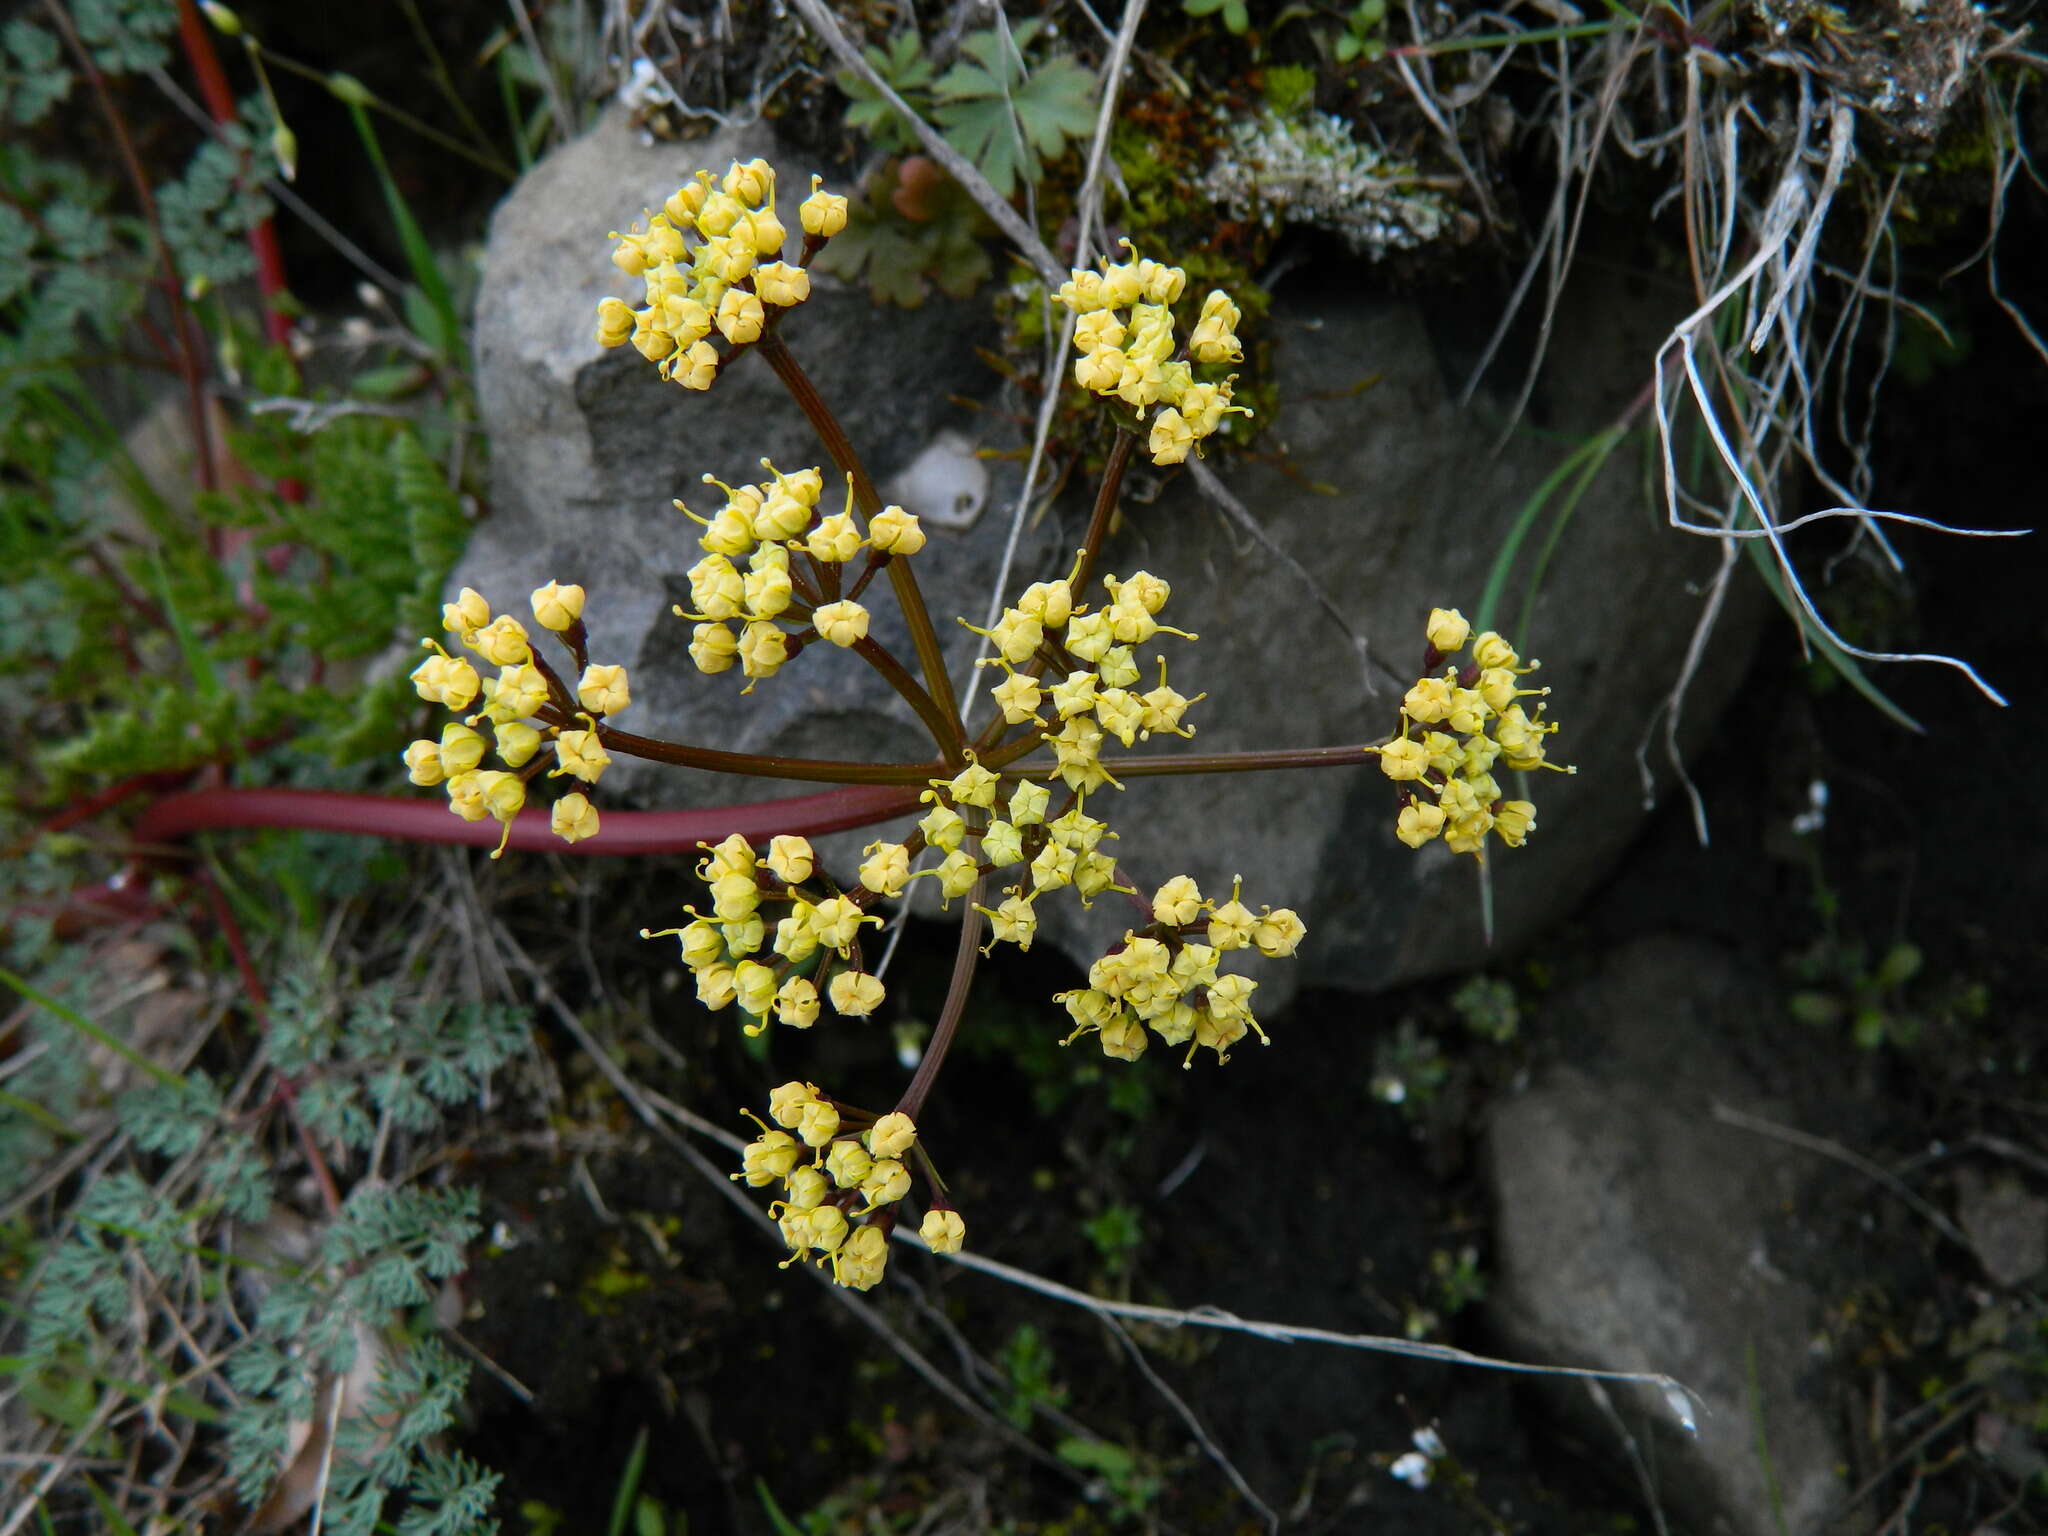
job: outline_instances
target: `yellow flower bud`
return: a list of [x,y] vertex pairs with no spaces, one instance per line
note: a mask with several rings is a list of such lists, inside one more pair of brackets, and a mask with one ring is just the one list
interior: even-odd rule
[[1148,442],[1148,452],[1157,466],[1169,466],[1185,462],[1197,437],[1194,429],[1173,406],[1167,406],[1155,414]]
[[856,1188],[865,1180],[872,1167],[873,1158],[858,1141],[836,1141],[827,1151],[824,1167],[836,1186],[843,1189]]
[[858,527],[850,515],[842,513],[824,517],[811,532],[806,542],[806,548],[813,557],[825,562],[842,563],[853,559],[860,549],[862,541]]
[[596,836],[599,830],[599,816],[597,810],[581,792],[573,792],[560,798],[554,803],[551,814],[551,830],[554,835],[571,844]]
[[1428,618],[1425,631],[1428,644],[1443,655],[1450,655],[1461,649],[1470,635],[1470,625],[1457,609],[1433,608]]
[[810,843],[802,836],[783,834],[771,838],[765,860],[766,867],[778,879],[789,885],[797,885],[809,879],[814,869],[814,855]]
[[1520,847],[1536,826],[1536,807],[1529,801],[1516,800],[1503,802],[1494,813],[1493,829],[1509,847]]
[[670,371],[669,376],[685,388],[699,391],[708,390],[718,373],[719,357],[715,348],[707,341],[701,339],[690,345]]
[[899,1160],[888,1156],[875,1159],[866,1178],[861,1183],[861,1191],[868,1199],[870,1209],[900,1201],[910,1188],[909,1172]]
[[531,653],[527,632],[522,624],[510,615],[501,615],[466,638],[466,642],[493,665],[504,666],[518,665],[530,661]]
[[869,629],[870,615],[860,603],[849,600],[842,600],[821,606],[814,611],[813,622],[819,635],[837,647],[850,648],[866,637]]
[[869,540],[877,551],[894,556],[910,556],[919,552],[928,542],[918,518],[901,507],[892,505],[885,508],[869,522]]
[[1292,956],[1305,935],[1305,925],[1292,909],[1282,908],[1266,912],[1252,930],[1252,941],[1261,953],[1271,958],[1283,958]]
[[473,632],[490,622],[491,612],[487,601],[471,587],[463,587],[455,602],[444,604],[442,610],[444,629],[459,636],[466,641]]
[[737,641],[731,630],[722,623],[701,623],[694,627],[692,641],[688,648],[688,653],[699,671],[710,676],[727,671],[733,664],[737,649]]
[[935,871],[942,895],[945,900],[970,894],[980,874],[979,865],[975,857],[964,849],[956,849],[947,855]]
[[799,207],[800,224],[806,234],[814,237],[828,238],[842,231],[847,223],[849,208],[847,196],[824,193],[821,189],[822,177],[812,176],[812,192]]
[[622,301],[609,296],[598,304],[595,339],[603,346],[611,348],[625,344],[632,336],[636,322],[634,311]]
[[538,749],[542,739],[540,732],[531,726],[519,721],[506,721],[494,723],[495,744],[498,756],[510,768],[517,769],[530,760]]
[[1009,821],[997,820],[990,823],[983,835],[981,849],[984,860],[994,867],[1001,868],[1023,861],[1021,835],[1017,826]]
[[478,674],[468,661],[441,653],[428,658],[409,675],[418,695],[428,702],[441,704],[453,710],[463,710],[473,701],[481,685]]
[[887,1240],[878,1227],[862,1226],[832,1259],[833,1281],[843,1287],[865,1292],[880,1282],[884,1273],[888,1256]]
[[530,594],[530,605],[536,620],[543,628],[559,633],[569,629],[580,619],[587,595],[580,585],[562,584],[552,580]]
[[1518,667],[1519,659],[1512,646],[1496,632],[1490,631],[1481,634],[1473,647],[1473,658],[1482,669],[1504,668],[1513,669]]
[[718,330],[730,342],[736,345],[747,345],[759,339],[765,320],[765,312],[759,298],[740,289],[730,289],[722,297],[714,318]]
[[771,622],[758,620],[745,625],[739,640],[738,653],[744,674],[750,678],[773,676],[787,658],[787,636]]
[[961,1251],[964,1241],[964,1222],[957,1211],[949,1209],[932,1209],[927,1212],[920,1226],[920,1236],[932,1252],[940,1254],[956,1253]]
[[440,784],[447,776],[438,745],[431,741],[422,739],[413,741],[404,752],[402,759],[408,769],[411,783],[423,787],[430,787]]

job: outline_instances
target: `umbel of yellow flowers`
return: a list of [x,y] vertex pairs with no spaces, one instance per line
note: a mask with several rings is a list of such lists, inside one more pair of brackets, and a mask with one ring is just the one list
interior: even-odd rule
[[[529,596],[535,623],[559,638],[582,668],[572,685],[533,650],[527,628],[510,613],[494,617],[485,596],[468,587],[443,608],[443,629],[497,672],[485,677],[467,657],[451,654],[432,638],[422,642],[433,653],[410,674],[418,695],[459,715],[481,697],[481,709],[445,724],[439,740],[415,739],[402,755],[413,784],[446,786],[451,812],[471,822],[493,817],[505,827],[492,859],[502,855],[514,819],[527,802],[527,786],[541,773],[594,787],[612,760],[600,742],[598,722],[625,709],[632,699],[625,667],[587,662],[583,588],[551,581]],[[581,786],[554,800],[551,831],[571,844],[597,835],[600,817]],[[570,724],[534,722],[544,708]],[[493,750],[502,768],[484,768],[485,755]],[[489,739],[477,728],[489,725]]]
[[1217,431],[1227,413],[1251,414],[1248,408],[1231,404],[1234,374],[1217,377],[1221,365],[1242,360],[1242,348],[1234,331],[1241,313],[1223,290],[1209,292],[1184,348],[1176,342],[1171,307],[1183,294],[1186,271],[1147,258],[1105,265],[1103,271],[1076,270],[1054,295],[1077,315],[1075,382],[1100,396],[1113,397],[1131,407],[1140,421],[1154,408],[1147,449],[1156,465],[1182,464],[1199,442]]
[[[618,242],[611,259],[622,272],[644,279],[643,306],[637,309],[613,297],[598,305],[597,340],[608,348],[630,343],[666,377],[691,390],[708,389],[727,360],[709,340],[714,330],[737,350],[760,339],[771,310],[794,307],[810,297],[810,279],[804,267],[780,260],[787,233],[774,207],[775,171],[764,161],[735,162],[719,181],[707,169],[667,199],[661,211],[648,216],[646,227],[609,236]],[[808,248],[844,229],[848,199],[821,191],[819,177],[798,211]]]
[[[1576,773],[1576,769],[1548,762],[1544,742],[1559,726],[1543,718],[1542,702],[1527,710],[1518,700],[1544,697],[1550,690],[1520,688],[1520,679],[1541,666],[1533,660],[1524,665],[1511,644],[1492,630],[1472,639],[1469,624],[1458,610],[1437,608],[1427,620],[1425,674],[1404,694],[1399,735],[1379,747],[1365,749],[1378,755],[1383,773],[1399,787],[1398,838],[1415,849],[1441,836],[1450,850],[1482,860],[1489,833],[1510,847],[1520,847],[1536,826],[1536,807],[1531,801],[1506,799],[1492,772],[1496,767]],[[1446,663],[1472,641],[1471,660],[1462,666]]]

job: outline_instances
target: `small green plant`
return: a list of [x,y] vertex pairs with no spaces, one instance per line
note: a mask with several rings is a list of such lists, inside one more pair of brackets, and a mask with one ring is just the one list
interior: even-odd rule
[[1344,29],[1335,40],[1333,52],[1338,63],[1348,63],[1361,58],[1373,63],[1384,56],[1386,44],[1382,34],[1387,13],[1386,0],[1362,0],[1343,16]]
[[1107,1441],[1069,1437],[1061,1441],[1056,1451],[1063,1462],[1094,1475],[1118,1523],[1144,1519],[1165,1487],[1165,1475],[1152,1459],[1133,1449]]
[[1246,0],[1183,0],[1183,9],[1187,15],[1200,18],[1218,14],[1227,32],[1233,36],[1243,36],[1251,24]]
[[1026,1323],[1013,1332],[1000,1358],[1008,1389],[1007,1401],[1003,1409],[1006,1419],[1017,1429],[1028,1429],[1039,1410],[1064,1408],[1068,1392],[1055,1378],[1056,1362],[1050,1347],[1038,1330]]
[[1106,1273],[1115,1280],[1126,1277],[1133,1273],[1144,1238],[1141,1216],[1137,1208],[1122,1202],[1114,1202],[1084,1222],[1082,1228],[1101,1260]]

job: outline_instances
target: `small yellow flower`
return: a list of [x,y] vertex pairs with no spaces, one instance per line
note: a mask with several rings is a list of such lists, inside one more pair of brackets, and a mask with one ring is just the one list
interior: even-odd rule
[[509,767],[515,769],[521,767],[532,758],[542,741],[541,733],[531,726],[519,721],[498,722],[494,726],[495,745],[498,757]]
[[596,339],[600,345],[610,348],[618,347],[630,339],[635,325],[634,311],[618,298],[606,298],[598,305]]
[[670,367],[669,376],[685,388],[699,391],[708,390],[716,378],[720,364],[717,350],[706,340],[697,340],[680,356],[677,363]]
[[882,1280],[888,1256],[887,1241],[880,1229],[864,1224],[832,1259],[833,1279],[842,1287],[865,1292]]
[[473,701],[482,683],[474,667],[465,659],[438,652],[421,663],[409,676],[418,694],[426,702],[441,704],[452,710],[463,710]]
[[871,519],[869,525],[870,542],[877,551],[893,556],[910,556],[919,552],[927,542],[918,518],[901,507],[892,505],[885,508]]
[[955,1209],[936,1209],[928,1210],[920,1226],[920,1236],[932,1252],[942,1254],[958,1253],[962,1249],[964,1242],[964,1221]]
[[551,814],[551,830],[554,835],[571,844],[596,836],[600,827],[599,813],[582,792],[573,792],[563,796],[554,803]]
[[756,294],[764,304],[787,308],[802,303],[810,296],[811,287],[809,275],[804,269],[777,261],[757,266],[753,273]]
[[1305,925],[1292,909],[1282,908],[1266,912],[1255,926],[1251,935],[1254,946],[1263,954],[1271,958],[1284,958],[1292,956],[1305,936]]
[[1463,647],[1471,632],[1469,624],[1457,609],[1433,608],[1425,625],[1426,642],[1435,650],[1445,655],[1454,654]]
[[1147,450],[1156,465],[1167,466],[1184,463],[1197,437],[1195,430],[1176,407],[1167,406],[1154,415]]
[[586,594],[580,585],[562,584],[552,580],[530,594],[530,605],[536,620],[542,627],[557,633],[567,631],[579,621],[585,604]]
[[867,1177],[873,1165],[873,1157],[859,1142],[850,1141],[835,1141],[827,1151],[824,1167],[835,1185],[843,1189],[858,1188]]
[[861,1193],[867,1197],[869,1210],[900,1201],[910,1188],[910,1176],[903,1163],[892,1157],[879,1157],[874,1160],[867,1176],[861,1183]]
[[774,675],[787,658],[787,636],[770,621],[756,620],[745,625],[739,640],[737,650],[744,675],[756,679]]
[[814,611],[813,622],[820,637],[841,648],[850,648],[867,637],[870,620],[868,610],[859,603],[851,600],[840,600],[820,607]]
[[840,512],[822,519],[808,536],[805,547],[814,558],[831,563],[841,563],[851,560],[858,554],[862,541],[859,529],[850,515]]
[[806,234],[814,237],[828,238],[841,232],[846,226],[849,208],[847,196],[826,193],[821,190],[822,178],[813,175],[811,193],[799,206],[800,224]]
[[464,587],[455,602],[444,604],[442,609],[444,630],[455,634],[466,642],[471,634],[490,622],[491,614],[488,602],[472,588]]
[[820,999],[815,986],[809,978],[801,975],[791,975],[775,993],[776,1018],[785,1025],[797,1028],[809,1028],[814,1024],[820,1011]]
[[1174,926],[1184,926],[1195,922],[1203,910],[1203,903],[1199,887],[1191,877],[1182,874],[1169,880],[1156,891],[1152,899],[1151,908],[1155,920]]
[[870,1015],[883,1002],[885,995],[883,984],[871,975],[846,969],[834,976],[828,986],[828,996],[836,1011],[847,1017],[864,1017]]
[[1389,742],[1378,751],[1381,768],[1386,777],[1395,781],[1420,780],[1430,769],[1430,754],[1424,744],[1407,737],[1401,737]]
[[1045,786],[1028,781],[1020,781],[1013,792],[1008,803],[1009,820],[1019,827],[1035,825],[1043,821],[1045,811],[1049,806],[1050,792]]
[[702,623],[694,626],[688,653],[699,671],[709,675],[715,675],[730,669],[736,658],[738,643],[731,630],[722,623]]
[[881,1116],[864,1136],[863,1140],[872,1154],[879,1158],[901,1158],[916,1141],[916,1127],[910,1116],[898,1111]]
[[865,847],[866,859],[859,867],[858,874],[862,885],[881,896],[890,897],[899,895],[910,878],[909,853],[906,844],[877,841]]
[[977,763],[971,763],[944,786],[958,805],[974,806],[986,809],[994,806],[996,792],[1000,784],[999,776]]
[[833,897],[817,904],[810,917],[812,931],[820,945],[843,955],[848,951],[863,921],[880,921],[866,917],[859,905],[844,897]]
[[555,741],[557,767],[551,772],[550,777],[569,775],[588,783],[596,784],[612,759],[601,744],[598,733],[594,730],[570,730],[560,732]]
[[800,1155],[796,1141],[783,1130],[769,1130],[744,1147],[741,1178],[750,1186],[761,1187],[786,1176],[794,1169]]
[[759,339],[765,322],[765,313],[761,300],[750,293],[736,288],[727,291],[719,302],[714,321],[719,331],[730,342],[736,345],[747,345]]
[[407,767],[411,783],[423,787],[430,787],[440,784],[447,776],[438,745],[432,741],[421,739],[412,742],[405,751],[402,759]]
[[802,836],[783,834],[771,838],[764,862],[770,873],[787,885],[798,885],[809,879],[814,869],[814,855],[810,843]]
[[623,711],[631,702],[627,671],[622,665],[590,664],[585,668],[577,687],[577,697],[583,708],[595,715],[611,715]]

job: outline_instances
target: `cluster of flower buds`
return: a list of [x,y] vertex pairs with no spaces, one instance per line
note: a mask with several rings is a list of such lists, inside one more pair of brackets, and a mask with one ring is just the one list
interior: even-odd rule
[[[528,629],[510,614],[493,617],[488,601],[471,587],[443,607],[444,629],[498,672],[482,677],[473,663],[430,638],[422,642],[433,653],[409,675],[420,697],[460,714],[481,698],[480,710],[445,725],[439,740],[415,739],[402,754],[413,784],[446,786],[452,812],[471,822],[495,817],[506,829],[491,857],[502,855],[512,821],[526,804],[528,784],[541,773],[594,787],[612,760],[603,745],[599,722],[629,706],[631,695],[625,667],[588,662],[582,613],[586,595],[581,587],[551,582],[531,593],[530,606],[536,623],[557,635],[581,669],[573,688],[533,650]],[[552,832],[572,844],[597,834],[600,817],[580,787],[555,799],[551,816]],[[494,752],[503,769],[482,767],[487,752]],[[476,728],[489,724],[489,740]]]
[[1186,284],[1185,270],[1147,259],[1105,264],[1104,271],[1076,270],[1055,296],[1077,315],[1075,379],[1085,389],[1129,404],[1140,421],[1156,405],[1147,449],[1157,465],[1181,464],[1198,442],[1216,433],[1227,413],[1251,414],[1248,408],[1231,404],[1235,374],[1212,378],[1218,367],[1242,360],[1242,349],[1235,332],[1241,313],[1224,291],[1211,290],[1184,348],[1176,342],[1171,306],[1180,298]]
[[[1399,786],[1398,838],[1414,849],[1440,836],[1452,851],[1482,859],[1489,832],[1510,847],[1519,847],[1535,828],[1536,806],[1527,800],[1506,800],[1492,769],[1577,771],[1546,760],[1544,738],[1559,728],[1544,718],[1542,702],[1528,712],[1518,700],[1546,696],[1549,689],[1521,689],[1518,681],[1541,665],[1533,660],[1525,666],[1507,640],[1491,630],[1472,639],[1469,624],[1457,610],[1434,609],[1426,626],[1425,675],[1404,695],[1400,735],[1380,747],[1366,749],[1378,755],[1382,771]],[[1471,660],[1462,666],[1444,664],[1471,639]]]
[[[743,1150],[741,1172],[732,1176],[756,1188],[780,1182],[783,1196],[769,1206],[792,1253],[783,1266],[815,1257],[842,1287],[865,1291],[881,1280],[898,1205],[912,1187],[912,1161],[923,1162],[914,1122],[902,1111],[871,1117],[826,1097],[812,1084],[792,1080],[770,1093],[769,1124],[745,1110],[763,1132]],[[964,1225],[925,1168],[934,1191],[919,1233],[934,1252],[958,1252],[964,1240]]]
[[[708,339],[714,329],[736,349],[758,341],[769,321],[768,309],[783,310],[807,300],[811,282],[805,267],[780,260],[787,233],[775,210],[775,172],[764,160],[733,163],[721,181],[705,170],[666,200],[661,211],[648,216],[646,228],[609,236],[618,242],[611,259],[621,271],[644,280],[644,304],[637,310],[617,298],[603,299],[598,308],[597,340],[609,348],[629,342],[668,378],[690,389],[708,389],[727,360]],[[814,176],[811,195],[799,206],[799,218],[806,237],[804,260],[847,223],[847,198],[823,192]]]
[[802,836],[774,836],[764,857],[736,832],[712,848],[695,872],[709,886],[710,910],[684,909],[693,921],[679,928],[640,931],[643,938],[675,936],[704,1006],[715,1011],[734,1006],[745,1019],[744,1033],[757,1036],[771,1019],[794,1028],[810,1028],[826,1000],[841,1015],[860,1018],[873,1013],[886,996],[882,982],[862,969],[858,934],[863,924],[880,924],[853,895],[828,892],[811,886],[816,864],[810,844]]
[[[727,498],[721,508],[707,519],[677,500],[674,507],[705,528],[698,541],[706,555],[688,570],[692,607],[674,606],[676,616],[696,621],[688,653],[701,673],[718,674],[738,664],[750,683],[773,674],[814,638],[848,649],[868,637],[871,613],[855,597],[887,559],[916,554],[927,542],[917,517],[898,506],[885,507],[862,528],[855,517],[850,476],[843,510],[824,516],[817,510],[825,481],[816,466],[786,475],[764,459],[770,480],[734,488],[705,475]],[[846,567],[867,550],[864,566],[849,578]]]
[[1065,1044],[1094,1031],[1108,1056],[1134,1062],[1146,1049],[1148,1028],[1170,1047],[1189,1046],[1183,1066],[1191,1066],[1196,1049],[1210,1048],[1225,1062],[1230,1047],[1251,1031],[1270,1044],[1251,1011],[1249,999],[1258,982],[1238,973],[1219,973],[1219,956],[1252,947],[1271,959],[1292,957],[1305,935],[1306,928],[1294,910],[1263,908],[1255,914],[1240,901],[1241,882],[1234,882],[1230,899],[1220,904],[1204,898],[1193,878],[1184,875],[1170,879],[1155,892],[1150,905],[1154,921],[1143,930],[1126,932],[1122,944],[1091,966],[1088,987],[1056,995],[1078,1026]]

